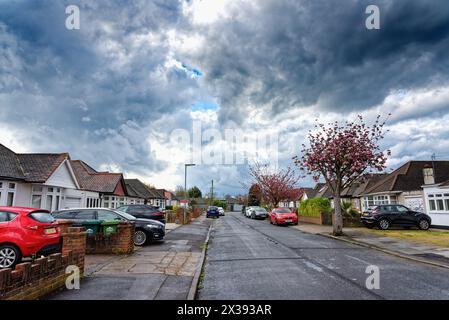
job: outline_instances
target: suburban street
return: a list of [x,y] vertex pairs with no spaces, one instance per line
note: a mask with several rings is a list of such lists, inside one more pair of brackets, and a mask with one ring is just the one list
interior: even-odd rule
[[[198,295],[200,300],[219,299],[398,299],[449,299],[449,270],[404,259],[318,235],[308,234],[293,228],[274,226],[265,221],[247,219],[240,212],[232,212],[214,222],[209,244],[203,283]],[[369,274],[365,273],[366,268],[371,265],[379,266],[380,272],[380,290],[368,290],[364,284]]]

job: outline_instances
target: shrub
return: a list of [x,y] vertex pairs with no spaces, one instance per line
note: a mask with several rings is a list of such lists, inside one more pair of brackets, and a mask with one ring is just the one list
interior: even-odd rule
[[173,210],[173,206],[171,205],[167,205],[165,209],[168,210]]
[[303,216],[318,217],[319,217],[321,212],[328,213],[332,211],[330,200],[326,198],[312,198],[314,199],[309,199],[301,201],[300,206],[297,213]]

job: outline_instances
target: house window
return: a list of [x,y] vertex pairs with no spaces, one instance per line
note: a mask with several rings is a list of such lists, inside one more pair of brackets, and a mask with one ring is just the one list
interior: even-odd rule
[[43,195],[38,195],[36,194],[32,196],[32,207],[35,208],[41,208],[42,196]]
[[429,200],[429,205],[430,211],[436,211],[436,207],[435,200]]
[[16,188],[16,184],[14,183],[9,183],[9,189],[15,189]]
[[52,210],[53,202],[53,196],[51,195],[47,195],[46,202],[46,209],[50,211]]
[[55,210],[59,210],[60,198],[59,194],[58,196],[56,196]]
[[8,192],[7,201],[7,206],[13,206],[14,202],[14,192]]

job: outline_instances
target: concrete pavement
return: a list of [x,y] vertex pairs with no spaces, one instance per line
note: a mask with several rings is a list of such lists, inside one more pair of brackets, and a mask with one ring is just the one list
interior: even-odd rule
[[86,276],[82,281],[80,290],[67,290],[48,296],[49,300],[97,300],[101,299],[120,300],[134,299],[139,300],[156,300],[161,299],[172,300],[187,299],[192,282],[201,254],[211,221],[201,216],[188,225],[172,228],[163,241],[138,248],[133,255],[122,256],[90,255],[86,256]]
[[[210,238],[205,269],[205,277],[198,295],[199,299],[356,299],[449,299],[449,270],[396,257],[374,250],[290,228],[274,226],[265,221],[249,220],[239,213],[231,213],[215,222]],[[380,271],[380,288],[371,290],[366,287],[367,271],[368,266],[377,266]]]

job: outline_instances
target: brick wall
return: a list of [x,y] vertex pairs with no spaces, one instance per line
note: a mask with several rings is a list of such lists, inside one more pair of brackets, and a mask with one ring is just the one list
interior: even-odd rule
[[86,246],[86,254],[129,254],[133,253],[134,249],[134,244],[133,240],[134,236],[134,224],[126,222],[121,222],[118,226],[117,233],[106,236],[101,233],[99,233],[87,237]]
[[81,228],[67,228],[66,233],[62,234],[63,242],[62,253],[53,254],[47,257],[37,259],[31,262],[22,263],[17,265],[15,270],[9,269],[4,269],[0,270],[0,300],[28,300],[37,299],[46,295],[65,286],[65,282],[68,275],[65,272],[67,266],[76,265],[80,268],[80,275],[82,276],[84,268],[84,256],[86,240],[86,232]]

